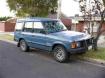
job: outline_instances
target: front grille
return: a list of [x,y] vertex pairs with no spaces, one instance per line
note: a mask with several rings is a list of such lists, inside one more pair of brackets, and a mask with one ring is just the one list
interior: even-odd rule
[[88,40],[84,40],[80,41],[80,47],[86,47],[92,44],[92,39],[86,39]]

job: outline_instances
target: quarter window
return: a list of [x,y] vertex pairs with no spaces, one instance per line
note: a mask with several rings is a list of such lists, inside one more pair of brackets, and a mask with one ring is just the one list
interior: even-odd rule
[[16,23],[16,25],[15,30],[18,31],[22,30],[24,22],[23,24],[23,22],[20,22]]

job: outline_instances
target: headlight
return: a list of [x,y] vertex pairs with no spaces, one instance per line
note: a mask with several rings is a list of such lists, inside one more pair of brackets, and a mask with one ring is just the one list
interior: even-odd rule
[[75,41],[71,43],[71,48],[77,48],[77,43]]
[[80,47],[80,42],[77,42],[75,41],[71,43],[71,48],[75,48]]
[[77,42],[77,47],[80,47],[80,42]]

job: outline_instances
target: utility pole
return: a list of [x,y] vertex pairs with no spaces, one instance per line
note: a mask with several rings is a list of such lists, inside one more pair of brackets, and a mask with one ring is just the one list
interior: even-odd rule
[[61,4],[62,0],[58,0],[58,8],[57,15],[57,19],[60,19],[61,13]]

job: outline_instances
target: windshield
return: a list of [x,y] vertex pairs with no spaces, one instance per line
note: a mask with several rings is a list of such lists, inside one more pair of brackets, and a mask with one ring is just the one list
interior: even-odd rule
[[45,28],[48,33],[60,32],[61,31],[67,30],[67,29],[62,22],[58,21],[45,21],[47,22],[43,22]]

